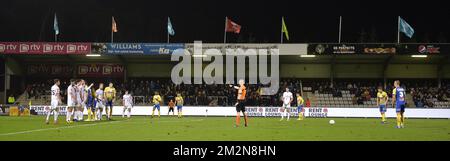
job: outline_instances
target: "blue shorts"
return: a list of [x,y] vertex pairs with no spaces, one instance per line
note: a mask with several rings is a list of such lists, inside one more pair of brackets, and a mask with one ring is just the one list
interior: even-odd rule
[[405,110],[405,104],[396,104],[396,112],[404,112]]
[[379,109],[381,113],[385,113],[387,110],[386,105],[379,105]]
[[153,108],[153,111],[156,107],[156,109],[160,110],[160,105],[159,104],[155,104]]
[[177,108],[177,110],[182,110],[182,106],[180,105],[178,105]]
[[111,106],[109,107],[113,107],[113,103],[112,100],[107,100],[106,105],[106,107]]
[[299,113],[302,112],[303,108],[303,106],[299,106],[298,105],[297,110]]
[[95,109],[96,105],[96,102],[98,101],[93,100],[92,101],[88,101],[86,105],[87,108]]

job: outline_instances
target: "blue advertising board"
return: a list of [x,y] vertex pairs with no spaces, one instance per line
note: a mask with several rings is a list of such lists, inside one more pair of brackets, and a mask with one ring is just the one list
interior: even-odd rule
[[151,55],[168,54],[172,54],[173,51],[177,49],[184,49],[184,44],[182,43],[107,43],[106,46],[106,54],[123,54],[132,55],[130,54],[137,55]]

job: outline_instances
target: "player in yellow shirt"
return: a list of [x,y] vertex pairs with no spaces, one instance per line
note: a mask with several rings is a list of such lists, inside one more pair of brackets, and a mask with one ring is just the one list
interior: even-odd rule
[[154,94],[152,101],[154,104],[152,112],[152,118],[153,118],[155,110],[156,109],[158,109],[158,117],[160,117],[160,107],[161,97],[158,92],[155,92],[155,96]]
[[388,101],[388,96],[386,92],[384,90],[383,92],[383,87],[381,86],[378,87],[377,100],[377,105],[379,108],[381,115],[382,122],[381,122],[382,124],[386,123],[386,118],[385,114],[387,110],[386,104]]
[[175,98],[177,109],[178,114],[178,118],[181,118],[182,116],[182,107],[184,102],[183,98],[180,93],[178,93],[176,98]]
[[303,120],[304,118],[304,114],[303,109],[304,99],[301,97],[300,93],[295,94],[297,95],[297,103],[298,107],[297,105],[298,117],[300,117],[296,120]]
[[[116,97],[116,91],[114,87],[113,88],[113,83],[109,83],[109,86],[104,89],[104,94],[106,98],[106,105],[105,110],[106,108],[106,113],[108,120],[111,120],[113,109],[113,104]],[[108,105],[111,108],[109,109],[108,110]]]

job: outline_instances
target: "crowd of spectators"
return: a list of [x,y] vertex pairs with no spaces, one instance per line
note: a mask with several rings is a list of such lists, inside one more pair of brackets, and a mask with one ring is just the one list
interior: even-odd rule
[[[347,90],[353,95],[353,99],[354,103],[360,105],[367,101],[377,97],[377,90],[379,86],[384,87],[383,80],[337,80],[332,83],[328,80],[322,80],[318,81],[316,80],[314,81],[303,81],[304,86],[306,85],[311,87],[313,91],[317,91],[324,94],[331,94],[335,97],[342,97],[342,90]],[[414,105],[417,107],[426,107],[424,108],[435,107],[434,102],[438,101],[443,102],[449,101],[450,91],[450,82],[445,81],[441,83],[441,87],[439,87],[437,81],[433,80],[401,80],[401,86],[412,96]],[[392,96],[392,91],[394,88],[392,81],[388,81],[384,90],[388,95],[390,99]]]

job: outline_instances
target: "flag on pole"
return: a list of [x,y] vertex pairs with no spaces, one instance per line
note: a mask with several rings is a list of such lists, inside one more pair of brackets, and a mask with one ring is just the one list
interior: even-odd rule
[[168,18],[168,22],[167,26],[168,34],[172,36],[176,35],[175,34],[175,32],[172,26],[171,21],[169,16]]
[[284,17],[282,17],[282,31],[285,35],[287,40],[289,40],[289,36],[288,32],[284,19]]
[[225,31],[228,32],[232,32],[238,34],[240,33],[241,27],[241,26],[227,18],[226,19],[226,27]]
[[58,35],[59,34],[59,30],[57,18],[56,14],[55,12],[54,19],[54,23],[53,28],[54,26],[55,35]]
[[400,17],[399,18],[399,32],[403,32],[404,34],[410,38],[412,37],[414,33],[414,29],[404,20]]
[[117,25],[115,20],[113,16],[112,18],[112,32],[118,32]]

